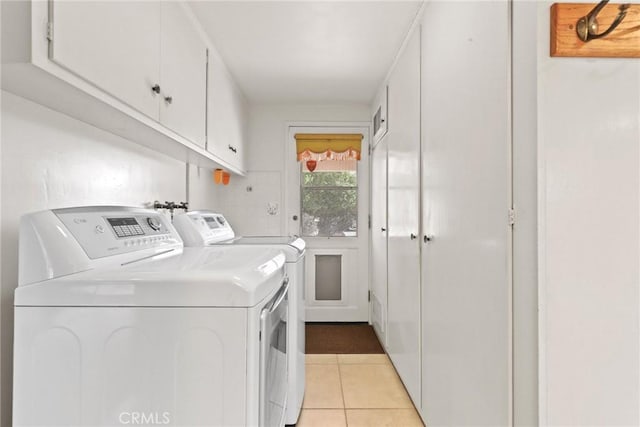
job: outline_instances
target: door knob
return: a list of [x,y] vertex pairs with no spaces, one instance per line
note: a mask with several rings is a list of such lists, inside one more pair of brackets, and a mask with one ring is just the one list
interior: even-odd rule
[[293,215],[292,219],[295,221],[299,220],[298,219],[298,216],[297,215]]
[[386,230],[386,228],[385,227],[381,227],[381,232],[385,232]]

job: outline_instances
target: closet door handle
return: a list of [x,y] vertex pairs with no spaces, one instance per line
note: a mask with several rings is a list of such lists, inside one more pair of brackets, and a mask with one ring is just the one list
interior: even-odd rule
[[417,238],[416,234],[412,233],[410,235],[411,240],[415,240]]
[[167,104],[171,104],[173,99],[172,96],[168,96],[164,98],[164,99]]
[[156,93],[154,94],[159,94],[161,90],[160,86],[157,84],[155,84],[155,85],[151,87],[152,92]]
[[381,227],[381,232],[386,232],[386,228],[385,227]]
[[424,243],[427,243],[432,241],[433,240],[433,236],[431,235],[427,235],[425,234],[423,238]]

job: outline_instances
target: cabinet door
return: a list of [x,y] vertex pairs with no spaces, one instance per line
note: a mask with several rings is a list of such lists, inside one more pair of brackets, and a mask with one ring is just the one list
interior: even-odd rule
[[246,137],[246,108],[244,96],[228,72],[223,62],[217,56],[211,55],[209,66],[209,74],[208,135],[208,150],[231,166],[244,171],[244,141]]
[[158,95],[151,88],[160,82],[160,3],[155,1],[139,2],[99,1],[69,1],[55,0],[50,3],[53,27],[53,34],[49,55],[53,61],[139,111],[157,120],[158,116]]
[[180,135],[201,146],[205,147],[206,93],[206,71],[207,45],[195,29],[181,2],[162,2],[161,61],[161,89],[160,122]]
[[371,210],[372,214],[371,227],[371,286],[372,296],[371,300],[372,324],[384,347],[386,348],[387,292],[387,214],[387,142],[385,138],[373,148],[371,162]]
[[389,107],[390,127],[385,138],[388,142],[388,210],[389,229],[388,242],[389,263],[388,268],[388,319],[387,342],[388,352],[404,384],[416,407],[420,406],[420,271],[419,219],[420,179],[420,39],[417,31],[410,40],[401,56],[389,82]]
[[[424,233],[433,237],[423,244],[423,313],[423,415],[427,425],[458,426],[467,425],[510,426],[511,396],[511,294],[509,280],[509,262],[510,228],[506,220],[510,197],[509,98],[509,2],[433,2],[424,18],[422,46],[423,135],[423,215]],[[454,33],[441,24],[455,18],[461,31]]]

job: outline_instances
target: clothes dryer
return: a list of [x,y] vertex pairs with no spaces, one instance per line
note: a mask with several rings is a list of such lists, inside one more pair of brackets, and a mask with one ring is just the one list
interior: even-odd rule
[[174,217],[174,225],[180,234],[186,247],[210,247],[214,246],[255,247],[268,247],[282,250],[286,257],[285,271],[290,280],[289,322],[288,339],[290,351],[288,365],[288,387],[285,423],[289,425],[297,422],[301,409],[304,396],[305,384],[305,270],[305,252],[306,244],[303,239],[293,236],[271,236],[237,237],[230,224],[221,214],[210,211],[201,210],[188,212]]
[[15,426],[108,426],[130,424],[138,425],[283,426],[286,399],[288,280],[284,271],[285,258],[282,251],[266,248],[216,247],[205,250],[185,249],[178,234],[166,218],[153,210],[117,207],[91,207],[43,211],[21,218],[19,285],[15,293],[15,324],[13,418]]

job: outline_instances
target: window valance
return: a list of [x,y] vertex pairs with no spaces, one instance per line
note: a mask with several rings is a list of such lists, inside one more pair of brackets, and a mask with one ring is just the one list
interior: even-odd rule
[[313,160],[317,161],[329,159],[336,160],[347,160],[349,159],[360,160],[361,156],[361,142],[363,138],[363,134],[295,134],[296,143],[297,161],[304,161]]

